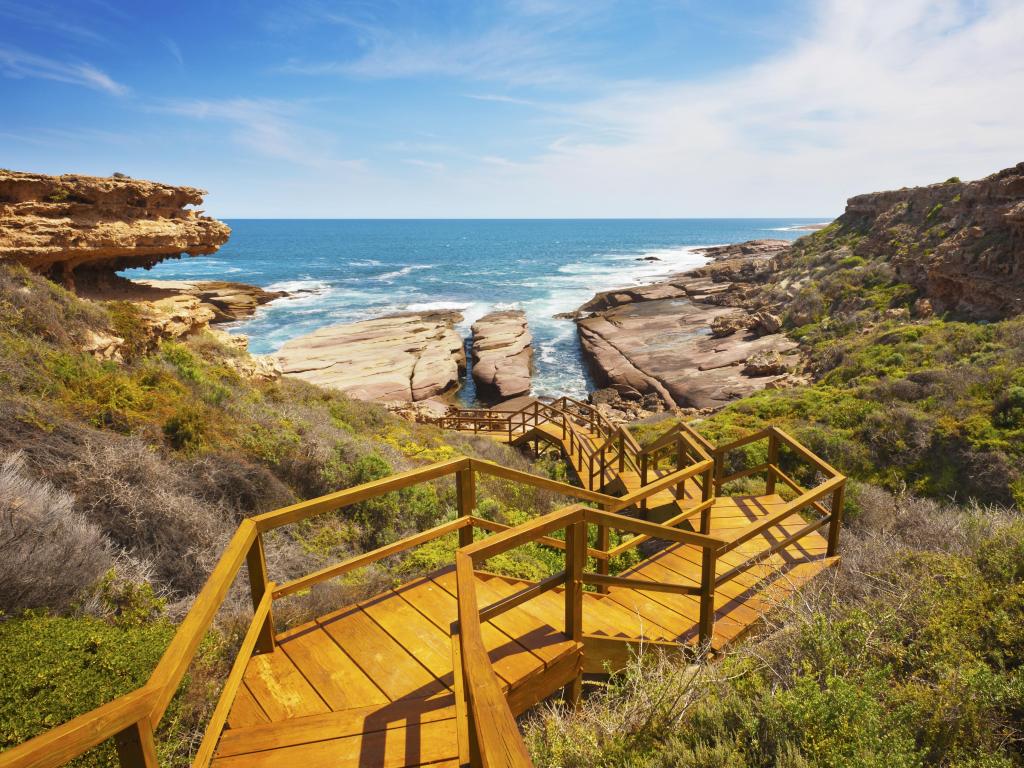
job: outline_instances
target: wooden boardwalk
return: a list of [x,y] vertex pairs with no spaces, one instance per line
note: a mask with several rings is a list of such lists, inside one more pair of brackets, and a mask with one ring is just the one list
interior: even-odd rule
[[[365,767],[530,766],[513,718],[561,690],[572,700],[579,696],[582,674],[616,671],[644,644],[694,657],[722,650],[808,581],[835,562],[844,478],[783,433],[771,429],[711,451],[695,434],[679,429],[643,449],[604,425],[578,424],[573,410],[573,425],[544,418],[511,429],[486,416],[490,436],[514,444],[542,438],[562,449],[584,487],[574,487],[474,459],[455,459],[258,516],[243,522],[147,685],[139,690],[0,755],[0,768],[59,765],[105,738],[116,736],[122,766],[156,766],[154,731],[241,564],[247,562],[255,614],[195,759],[195,767]],[[262,533],[366,499],[450,475],[455,480],[460,516],[433,529],[281,585],[270,582],[263,554]],[[273,632],[272,602],[447,534],[459,537],[454,564],[282,632]],[[586,501],[510,528],[475,516],[475,483],[480,472]],[[487,572],[487,560],[528,541],[565,551],[565,569],[537,583]],[[728,453],[757,440],[768,440],[768,463],[725,474]],[[805,491],[779,465],[783,448],[828,478]],[[767,492],[757,496],[716,495],[724,483],[759,472],[766,474]],[[630,569],[611,576],[607,568],[612,556],[642,545],[647,555]],[[608,529],[623,531],[623,543],[608,547]],[[676,464],[665,468],[662,453],[672,454]],[[786,486],[789,499],[776,492],[776,486]]]

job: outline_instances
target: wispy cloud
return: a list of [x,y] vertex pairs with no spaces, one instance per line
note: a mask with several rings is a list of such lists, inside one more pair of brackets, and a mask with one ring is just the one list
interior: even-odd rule
[[715,215],[772,213],[787,215],[839,212],[846,197],[860,191],[934,181],[947,175],[978,176],[1021,160],[1020,128],[1024,123],[1024,51],[1018,32],[1024,28],[1024,4],[1005,0],[867,0],[823,0],[816,5],[811,31],[773,56],[727,74],[683,82],[618,83],[601,98],[564,105],[575,128],[532,158],[502,189],[506,200],[528,201],[525,215]]
[[0,45],[0,74],[12,79],[35,78],[67,83],[105,92],[117,96],[123,96],[129,92],[128,87],[116,81],[105,73],[88,63],[76,62],[65,62],[29,53],[20,49]]
[[408,164],[437,172],[443,172],[446,168],[444,163],[436,161],[430,161],[417,158],[407,158],[402,161]]
[[104,36],[85,24],[77,22],[69,17],[68,9],[64,5],[54,6],[41,2],[26,3],[15,0],[0,0],[0,17],[17,23],[55,33],[64,37],[90,43],[102,43],[106,41]]
[[150,108],[154,111],[182,116],[196,120],[222,122],[232,126],[230,137],[236,144],[259,155],[285,161],[293,164],[321,170],[344,168],[355,169],[363,167],[364,161],[357,159],[339,159],[336,155],[333,136],[323,131],[307,127],[300,122],[305,106],[300,103],[269,99],[234,98],[225,100],[190,99],[165,102]]
[[414,2],[397,2],[394,6],[405,10],[395,16],[404,20],[403,24],[391,23],[364,7],[362,14],[350,13],[342,14],[316,6],[305,5],[305,14],[352,32],[358,52],[350,57],[324,61],[290,60],[280,69],[294,74],[317,75],[340,75],[370,78],[405,78],[429,76],[457,77],[522,85],[563,85],[579,81],[583,76],[583,70],[574,59],[583,49],[571,33],[584,19],[598,12],[607,4],[607,0],[596,0],[586,3],[533,1],[509,2],[501,18],[480,28],[464,25],[441,26],[429,24],[421,6]]
[[176,62],[179,68],[184,68],[184,59],[180,47],[173,39],[165,37],[161,39],[163,44]]

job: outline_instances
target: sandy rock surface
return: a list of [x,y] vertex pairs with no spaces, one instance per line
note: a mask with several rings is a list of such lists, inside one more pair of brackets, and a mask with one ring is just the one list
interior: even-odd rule
[[526,394],[530,392],[533,356],[532,337],[528,329],[525,313],[518,310],[490,312],[472,325],[473,378],[476,383],[478,396],[486,401],[500,401]]
[[424,314],[409,313],[326,327],[286,343],[277,355],[283,374],[342,391],[354,398],[375,401],[418,401],[458,390],[460,372],[465,371],[466,363],[463,341],[453,326],[463,318],[454,311]]

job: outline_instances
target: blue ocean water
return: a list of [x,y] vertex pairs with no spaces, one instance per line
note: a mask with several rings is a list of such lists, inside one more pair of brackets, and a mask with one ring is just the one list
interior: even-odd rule
[[[517,308],[525,310],[534,338],[536,371],[533,393],[537,395],[585,395],[589,384],[573,321],[552,317],[576,308],[598,291],[644,283],[704,263],[693,248],[767,237],[793,239],[807,233],[797,228],[820,219],[568,220],[227,220],[233,231],[229,242],[212,256],[165,261],[148,272],[129,270],[124,275],[157,279],[216,279],[241,281],[294,294],[260,308],[256,316],[229,329],[249,336],[251,351],[270,354],[290,339],[326,325],[361,320],[396,311],[447,308],[460,310],[466,319],[458,329],[468,338],[471,323],[492,309]],[[459,395],[467,403],[474,399],[471,379]]]

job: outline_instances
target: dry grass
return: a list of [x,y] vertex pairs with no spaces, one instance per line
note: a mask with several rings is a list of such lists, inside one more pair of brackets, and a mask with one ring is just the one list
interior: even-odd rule
[[20,452],[0,456],[0,565],[0,611],[10,613],[30,608],[47,607],[66,611],[112,566],[113,558],[102,531],[76,509],[73,496],[31,476]]

